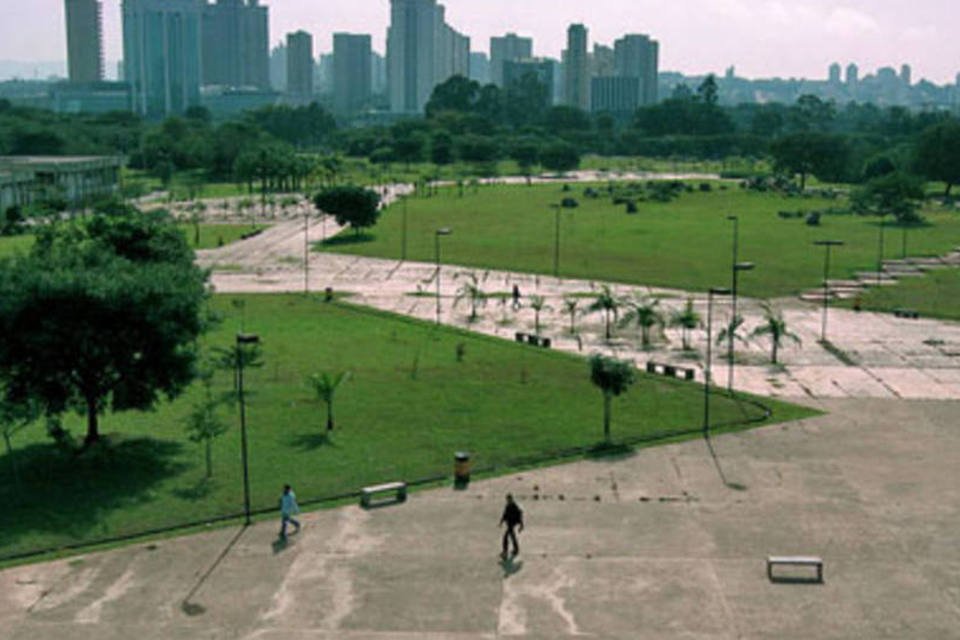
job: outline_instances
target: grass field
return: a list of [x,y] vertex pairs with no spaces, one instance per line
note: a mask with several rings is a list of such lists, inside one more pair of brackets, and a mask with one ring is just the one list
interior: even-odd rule
[[[897,308],[917,310],[923,317],[960,320],[960,269],[947,269],[928,272],[924,277],[901,279],[896,286],[883,287],[870,289],[861,296],[861,309],[872,311],[891,312]],[[852,301],[847,301],[842,304],[847,307],[852,307]]]
[[[740,219],[740,260],[756,262],[756,270],[742,275],[740,282],[744,294],[757,297],[789,296],[822,283],[824,252],[811,244],[818,239],[840,239],[847,245],[833,252],[831,278],[850,277],[855,271],[875,268],[877,257],[878,219],[848,215],[825,215],[819,228],[807,226],[803,219],[781,219],[777,212],[841,207],[845,202],[810,198],[786,198],[780,195],[745,192],[733,184],[725,191],[687,193],[672,203],[640,202],[637,215],[627,215],[623,206],[614,206],[608,198],[588,199],[583,196],[584,185],[576,185],[566,194],[559,185],[483,187],[460,198],[453,189],[432,198],[408,200],[408,259],[430,261],[435,259],[434,231],[441,227],[453,228],[453,234],[442,239],[442,261],[453,264],[548,274],[553,272],[555,217],[550,205],[570,195],[579,201],[579,208],[560,213],[560,272],[562,276],[699,290],[730,283],[733,226],[726,216],[736,214]],[[401,256],[403,204],[391,206],[371,233],[355,241],[349,231],[321,248],[328,251],[394,258]],[[949,250],[960,236],[960,213],[924,211],[928,225],[909,231],[910,255],[940,254]],[[900,257],[899,233],[888,220],[885,257]]]
[[[344,305],[296,296],[220,296],[211,302],[225,320],[204,342],[227,348],[239,326],[262,337],[264,366],[245,372],[253,507],[273,508],[283,482],[293,483],[302,501],[352,491],[376,481],[419,478],[451,473],[453,452],[468,449],[476,466],[506,471],[513,461],[601,441],[602,394],[589,383],[588,364],[582,359]],[[102,427],[111,444],[78,457],[56,451],[37,424],[14,436],[15,455],[0,454],[0,556],[56,545],[87,541],[235,513],[242,509],[238,416],[232,403],[221,411],[231,428],[214,446],[214,478],[205,482],[202,448],[186,439],[183,420],[200,391],[194,388],[183,398],[150,412],[104,416]],[[614,400],[612,432],[615,439],[650,436],[699,427],[702,415],[702,386],[642,375],[626,395]],[[337,392],[335,429],[329,437],[324,430],[325,412],[304,382],[307,374],[351,370],[352,378]],[[760,412],[717,395],[711,407],[715,423],[738,420]],[[811,414],[807,409],[770,401],[777,422]],[[231,389],[232,372],[221,372],[216,381],[218,393]],[[75,436],[83,435],[81,419],[73,417],[65,424]],[[17,493],[11,463],[15,459],[24,487]],[[466,352],[461,363],[454,356],[460,343]]]

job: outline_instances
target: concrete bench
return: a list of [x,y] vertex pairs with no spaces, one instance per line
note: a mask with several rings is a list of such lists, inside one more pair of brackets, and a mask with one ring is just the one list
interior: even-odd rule
[[398,481],[384,484],[366,487],[362,489],[361,504],[365,509],[371,506],[373,497],[379,494],[392,492],[394,495],[394,500],[399,503],[405,502],[407,491],[407,483]]
[[668,364],[660,363],[652,361],[647,361],[646,368],[647,373],[654,374],[658,373],[670,377],[681,377],[685,380],[690,381],[694,380],[695,376],[695,369]]
[[919,319],[919,314],[916,310],[910,309],[896,308],[894,312],[895,317],[901,318],[914,319]]
[[532,334],[528,334],[520,332],[515,332],[515,341],[518,343],[526,343],[530,345],[549,349],[552,345],[551,339]]
[[[815,582],[819,583],[823,583],[823,561],[820,557],[812,556],[769,556],[767,559],[767,573],[770,581],[777,581],[773,573],[773,569],[775,565],[799,566],[808,566],[816,568],[816,577]],[[791,581],[797,581],[797,578],[790,578]]]

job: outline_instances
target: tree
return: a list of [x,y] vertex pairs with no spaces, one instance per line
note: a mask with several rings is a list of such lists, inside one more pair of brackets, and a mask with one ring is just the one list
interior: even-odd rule
[[478,317],[478,307],[482,307],[486,306],[487,300],[487,294],[480,289],[477,276],[473,273],[467,274],[469,281],[465,283],[457,290],[454,302],[455,307],[461,300],[469,300],[471,307],[471,313],[469,317],[470,322],[475,322]]
[[543,296],[534,294],[530,296],[530,307],[535,311],[535,334],[540,335],[540,313],[545,310],[551,310],[551,306],[547,305]]
[[558,142],[549,145],[543,149],[540,154],[540,159],[542,166],[548,170],[561,173],[576,169],[580,163],[580,154],[576,147],[570,144],[563,142]]
[[590,358],[591,382],[601,390],[604,400],[603,426],[604,432],[604,440],[609,442],[610,435],[611,402],[613,397],[620,396],[635,382],[635,369],[631,363],[595,354]]
[[331,376],[327,373],[311,375],[307,380],[317,395],[319,400],[327,406],[327,431],[332,431],[334,428],[333,405],[336,391],[350,376],[350,372],[342,372]]
[[738,340],[745,343],[744,339],[739,332],[744,323],[744,318],[739,314],[730,319],[726,326],[722,328],[717,337],[716,344],[721,345],[726,343],[731,354],[732,352],[732,347],[731,343],[735,344]]
[[641,330],[641,340],[643,348],[648,348],[651,344],[651,330],[657,327],[662,327],[664,323],[664,318],[659,308],[659,300],[643,295],[638,294],[634,299],[627,303],[628,310],[620,322],[621,327],[636,324]]
[[14,483],[14,487],[18,495],[22,495],[22,483],[19,470],[13,450],[12,439],[14,435],[25,428],[38,417],[39,409],[35,403],[17,404],[9,402],[4,398],[0,396],[0,432],[3,438],[7,455],[10,461]]
[[954,119],[926,129],[920,136],[916,143],[915,162],[916,170],[922,175],[931,180],[941,181],[946,184],[944,197],[949,197],[954,184],[960,183],[960,122]]
[[211,478],[213,474],[212,457],[212,444],[214,440],[225,433],[230,427],[218,416],[218,410],[220,403],[214,396],[212,392],[213,368],[209,367],[200,372],[199,376],[203,384],[204,392],[203,397],[196,402],[186,420],[186,429],[190,442],[203,443],[205,451],[205,458],[206,478]]
[[680,327],[682,331],[682,347],[684,351],[690,351],[689,336],[690,331],[699,327],[701,323],[701,316],[695,311],[692,298],[688,298],[683,309],[675,311],[671,316],[670,321],[670,327]]
[[924,196],[923,183],[915,177],[901,172],[895,171],[871,179],[862,187],[855,190],[851,197],[851,203],[853,210],[859,213],[883,216],[892,215],[901,223],[914,223],[920,220],[916,211]]
[[540,156],[540,147],[535,139],[521,139],[513,145],[509,153],[510,157],[517,162],[520,171],[527,179],[528,187],[531,183],[531,178],[532,168],[539,162]]
[[598,295],[587,309],[589,313],[601,312],[604,314],[605,328],[605,337],[608,342],[611,338],[611,319],[616,320],[618,316],[619,310],[622,305],[622,301],[613,294],[609,286],[604,285]]
[[348,224],[354,229],[355,233],[359,233],[361,229],[375,226],[381,212],[379,207],[380,197],[375,191],[357,186],[339,186],[325,189],[315,196],[314,203],[318,210],[334,216],[339,225],[344,226]]
[[757,337],[762,336],[769,336],[771,341],[772,346],[771,363],[776,365],[778,361],[778,351],[781,347],[784,338],[788,338],[792,340],[797,344],[801,344],[801,339],[795,334],[789,331],[788,329],[781,310],[776,308],[770,302],[764,302],[761,306],[764,312],[764,323],[753,330],[751,336]]
[[576,318],[580,300],[574,297],[565,297],[563,303],[563,310],[570,318],[570,335],[576,335]]
[[7,400],[16,404],[37,403],[47,415],[59,415],[70,409],[84,412],[87,420],[86,444],[99,441],[99,415],[108,410],[148,410],[163,396],[173,400],[193,381],[197,339],[209,325],[203,310],[207,295],[206,274],[193,264],[194,255],[182,234],[165,214],[133,212],[116,218],[99,215],[42,229],[30,253],[0,264],[0,330],[6,338],[0,345],[0,374],[5,378]]
[[444,111],[451,111],[465,113],[470,113],[475,109],[481,89],[480,84],[461,75],[455,75],[435,87],[425,107],[426,118],[434,118]]
[[697,98],[706,105],[713,106],[717,105],[719,98],[719,90],[715,74],[710,73],[699,86],[697,90]]
[[779,171],[791,174],[800,174],[800,190],[805,189],[807,175],[812,174],[824,180],[841,180],[844,176],[849,155],[849,149],[844,138],[839,136],[819,133],[797,133],[780,138],[771,145],[771,152],[774,157],[775,168]]

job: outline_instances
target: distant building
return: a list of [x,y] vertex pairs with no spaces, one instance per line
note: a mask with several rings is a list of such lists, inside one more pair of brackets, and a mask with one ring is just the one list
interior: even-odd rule
[[617,116],[624,117],[635,112],[641,100],[641,80],[637,77],[602,76],[591,78],[591,111],[597,113],[609,113]]
[[553,104],[555,89],[556,61],[548,59],[527,59],[529,60],[508,61],[503,64],[503,80],[505,88],[529,75],[533,75],[545,88],[545,107]]
[[339,113],[353,113],[366,107],[370,100],[372,91],[371,70],[371,36],[342,33],[335,33],[333,37],[334,78],[334,110]]
[[23,206],[34,202],[53,198],[65,200],[72,205],[87,202],[91,199],[113,194],[116,190],[123,161],[118,157],[70,157],[10,156],[0,158],[0,210],[4,211],[11,206]]
[[842,71],[839,63],[832,63],[829,68],[828,81],[832,84],[837,85],[841,84],[841,75]]
[[132,110],[132,106],[130,86],[124,82],[111,82],[79,83],[70,82],[55,84],[50,91],[51,109],[58,113],[68,113],[75,114],[86,113],[97,114]]
[[201,93],[201,103],[214,117],[223,118],[236,116],[241,114],[245,111],[254,110],[269,106],[276,105],[281,102],[282,95],[278,92],[253,88],[228,88],[213,85],[202,88]]
[[845,83],[850,87],[855,87],[859,80],[859,70],[857,64],[851,63],[846,67]]
[[287,83],[287,52],[285,43],[280,43],[270,51],[269,68],[270,83],[273,90],[282,93],[286,91]]
[[331,95],[334,91],[334,84],[335,62],[333,53],[326,53],[319,56],[314,67],[314,92],[323,95]]
[[67,33],[68,77],[71,82],[82,83],[90,83],[102,81],[104,77],[102,46],[101,0],[65,0],[65,13]]
[[909,88],[912,84],[912,67],[908,64],[902,64],[900,74],[900,79],[904,86]]
[[151,118],[160,118],[184,112],[189,107],[199,105],[201,78],[201,28],[203,4],[195,0],[123,0],[122,8],[123,26],[124,78],[131,85],[134,111]]
[[435,87],[456,74],[469,76],[469,39],[445,23],[445,9],[434,0],[391,0],[391,20],[387,35],[387,73],[390,108],[393,113],[418,113],[422,112]]
[[629,78],[639,78],[639,85],[638,106],[656,104],[659,99],[659,43],[646,35],[633,34],[622,37],[614,43],[614,76]]
[[491,83],[490,70],[490,63],[487,54],[482,52],[470,52],[469,79],[478,83],[483,86]]
[[611,76],[615,76],[615,64],[614,49],[597,43],[594,46],[593,52],[590,58],[590,71],[591,77]]
[[386,61],[385,57],[375,52],[371,52],[371,90],[374,95],[382,95],[386,93],[387,89],[387,82]]
[[588,30],[581,24],[574,24],[569,27],[568,32],[567,47],[564,58],[565,72],[565,104],[585,111],[590,109],[589,89],[588,44]]
[[529,59],[533,57],[533,38],[521,37],[514,33],[509,33],[501,37],[491,37],[490,42],[490,82],[500,87],[505,86],[504,75],[504,64],[508,62]]
[[203,68],[203,84],[238,88],[251,86],[265,91],[270,88],[268,7],[259,5],[259,0],[216,0],[215,4],[206,5],[206,0],[202,0],[204,4],[202,30]]
[[287,35],[286,49],[287,53],[287,93],[292,96],[303,99],[310,99],[314,93],[314,75],[313,38],[308,32],[298,31]]

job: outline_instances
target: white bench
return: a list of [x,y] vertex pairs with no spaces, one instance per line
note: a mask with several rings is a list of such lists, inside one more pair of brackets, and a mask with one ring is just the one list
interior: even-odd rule
[[823,562],[822,558],[814,556],[769,556],[767,559],[767,573],[770,581],[776,581],[773,574],[773,566],[778,565],[801,566],[808,566],[815,567],[817,571],[816,578],[816,582],[823,583]]
[[377,494],[393,492],[397,503],[406,501],[407,483],[399,481],[384,484],[366,487],[362,489],[361,505],[366,508],[370,508],[372,498]]

